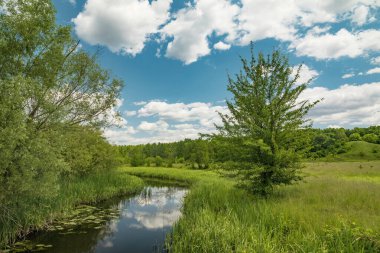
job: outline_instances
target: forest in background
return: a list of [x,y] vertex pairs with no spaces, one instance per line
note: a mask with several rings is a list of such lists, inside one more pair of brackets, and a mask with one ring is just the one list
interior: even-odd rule
[[[247,157],[250,150],[248,146],[244,144],[244,140],[239,141],[221,137],[217,138],[206,138],[208,137],[195,140],[187,139],[171,143],[156,143],[137,145],[132,145],[116,146],[119,154],[118,157],[120,163],[129,164],[134,167],[141,166],[165,166],[172,167],[180,164],[187,167],[204,169],[210,166],[241,160],[243,157]],[[289,142],[289,147],[294,148],[303,160],[333,159],[340,155],[349,152],[351,148],[350,142],[361,141],[374,144],[380,144],[380,126],[372,126],[365,128],[358,128],[348,129],[338,128],[318,129],[308,128],[310,129],[299,130],[299,135]],[[379,152],[376,146],[369,151],[376,155]],[[363,150],[362,158],[366,159],[367,150]],[[362,156],[359,152],[358,159]]]

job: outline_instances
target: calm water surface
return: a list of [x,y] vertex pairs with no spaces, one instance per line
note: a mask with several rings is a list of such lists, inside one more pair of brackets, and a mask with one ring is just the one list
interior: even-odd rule
[[[31,239],[33,242],[53,246],[41,252],[68,253],[124,253],[131,252],[135,253],[144,252],[163,252],[163,247],[166,235],[181,215],[181,210],[183,199],[188,190],[178,187],[164,186],[148,186],[138,195],[131,198],[110,200],[97,206],[97,208],[92,216],[97,224],[75,224],[75,222],[68,228],[65,226],[58,226],[59,230],[45,232],[41,232]],[[107,212],[113,215],[96,219],[97,214]],[[79,218],[86,221],[87,217],[83,218]],[[74,221],[78,220],[77,216]]]

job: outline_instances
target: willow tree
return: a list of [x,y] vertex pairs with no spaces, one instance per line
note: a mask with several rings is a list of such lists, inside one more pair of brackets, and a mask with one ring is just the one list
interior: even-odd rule
[[230,113],[220,115],[223,122],[218,128],[221,135],[228,138],[233,144],[236,139],[241,146],[246,148],[236,166],[243,185],[248,186],[253,192],[266,195],[272,192],[275,185],[290,184],[301,179],[299,174],[300,164],[298,156],[292,149],[290,143],[297,135],[300,129],[311,125],[305,117],[311,108],[320,101],[303,100],[300,96],[306,89],[310,81],[299,84],[301,65],[296,69],[295,73],[287,58],[278,50],[274,50],[271,55],[265,56],[260,52],[256,58],[251,47],[251,56],[249,60],[241,58],[242,65],[242,71],[233,78],[229,77],[228,91],[232,92],[233,98],[227,104]]
[[58,190],[58,178],[64,172],[77,171],[72,174],[82,174],[90,168],[101,168],[108,165],[108,151],[103,148],[107,145],[97,129],[109,123],[122,86],[122,81],[111,77],[110,73],[97,64],[95,57],[80,49],[79,42],[72,37],[70,27],[57,25],[54,6],[51,0],[0,0],[0,249],[2,242],[9,240],[9,227],[20,229],[24,220],[17,221],[15,215],[24,213],[26,217],[34,217],[36,211],[48,207],[43,200],[54,197]]

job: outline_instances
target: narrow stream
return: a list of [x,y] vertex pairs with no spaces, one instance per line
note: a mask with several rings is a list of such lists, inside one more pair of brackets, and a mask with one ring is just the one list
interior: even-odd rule
[[[112,199],[94,206],[81,206],[76,210],[76,214],[70,217],[66,220],[54,225],[49,228],[50,231],[39,232],[24,243],[32,245],[33,251],[38,250],[49,253],[128,253],[163,252],[165,238],[170,231],[174,223],[178,220],[181,215],[181,209],[184,197],[187,192],[185,188],[169,186],[159,186],[153,184],[150,186],[146,186],[142,192],[137,196],[126,198]],[[12,251],[15,252],[25,252],[23,251]]]

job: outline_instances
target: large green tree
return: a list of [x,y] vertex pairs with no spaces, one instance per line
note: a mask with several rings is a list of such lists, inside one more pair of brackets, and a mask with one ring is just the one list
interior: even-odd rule
[[220,134],[240,142],[242,147],[251,151],[251,154],[244,155],[250,159],[242,158],[235,168],[239,168],[242,184],[249,187],[255,192],[266,196],[272,191],[274,186],[282,184],[289,184],[300,179],[298,172],[300,167],[297,156],[292,149],[290,140],[300,133],[298,130],[307,126],[309,121],[305,117],[308,112],[318,101],[309,102],[308,100],[303,100],[299,97],[307,87],[310,81],[305,83],[299,84],[301,65],[296,70],[295,76],[287,58],[278,50],[274,50],[271,55],[265,56],[260,52],[256,58],[251,47],[251,56],[249,60],[242,58],[242,71],[236,75],[235,79],[230,77],[227,89],[232,93],[233,97],[227,104],[229,110],[229,114],[220,114],[223,124],[218,127]]
[[79,48],[79,42],[71,37],[71,27],[55,25],[55,10],[50,0],[24,0],[4,1],[0,0],[0,6],[6,11],[0,12],[0,78],[6,80],[19,76],[31,81],[28,86],[24,88],[23,94],[28,101],[24,104],[28,120],[37,130],[46,129],[57,123],[64,123],[68,125],[83,124],[101,125],[107,122],[107,112],[116,102],[122,82],[116,79],[111,79],[109,73],[101,68],[96,62],[96,57],[91,56]]
[[96,57],[81,50],[78,41],[71,37],[71,27],[56,25],[54,6],[50,0],[0,0],[0,243],[7,240],[2,233],[2,228],[13,226],[20,229],[28,225],[12,216],[24,212],[25,216],[37,209],[47,208],[42,201],[55,195],[59,187],[58,180],[62,174],[83,175],[112,165],[109,144],[100,136],[99,127],[109,124],[111,112],[116,104],[122,85],[121,81],[113,78],[96,63]]

